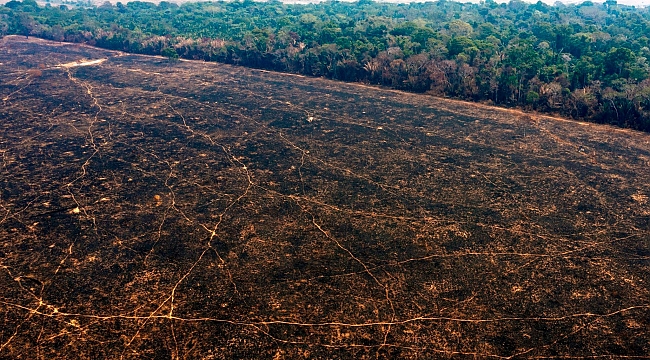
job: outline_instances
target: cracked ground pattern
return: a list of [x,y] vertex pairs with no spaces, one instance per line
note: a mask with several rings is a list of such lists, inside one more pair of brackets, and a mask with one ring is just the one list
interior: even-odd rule
[[0,359],[123,359],[342,358],[647,358],[650,350],[650,135],[641,133],[363,86],[200,62],[176,61],[8,36],[0,41]]

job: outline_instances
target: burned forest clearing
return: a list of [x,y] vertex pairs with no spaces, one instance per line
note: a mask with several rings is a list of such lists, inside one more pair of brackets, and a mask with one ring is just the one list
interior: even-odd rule
[[142,359],[165,358],[496,358],[648,356],[650,344],[650,134],[528,114],[392,90],[196,61],[177,61],[33,39],[6,37],[0,41],[0,358],[125,358]]

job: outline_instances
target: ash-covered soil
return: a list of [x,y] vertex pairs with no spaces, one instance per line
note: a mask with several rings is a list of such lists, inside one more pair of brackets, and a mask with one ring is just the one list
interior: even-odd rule
[[644,357],[650,353],[650,135],[363,86],[198,62],[181,62],[10,36],[0,42],[0,359],[166,359],[427,358]]

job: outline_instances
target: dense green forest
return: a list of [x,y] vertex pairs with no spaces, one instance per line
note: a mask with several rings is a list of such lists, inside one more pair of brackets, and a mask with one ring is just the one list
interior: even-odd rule
[[184,4],[135,2],[86,6],[39,6],[32,0],[10,2],[0,8],[0,34],[22,34],[60,41],[79,42],[122,51],[215,61],[252,67],[382,85],[405,90],[509,106],[515,106],[597,122],[650,131],[650,43],[650,9],[619,5],[613,0],[600,4],[588,2],[577,5],[547,5],[541,2],[531,4],[516,0],[500,4],[490,0],[476,4],[466,4],[444,0],[424,3],[396,4],[362,0],[352,3],[333,1],[304,5],[252,1],[206,2]]

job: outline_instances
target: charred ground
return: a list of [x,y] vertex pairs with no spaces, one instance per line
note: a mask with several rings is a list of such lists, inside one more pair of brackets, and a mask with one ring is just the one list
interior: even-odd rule
[[0,294],[0,358],[316,358],[547,357],[644,356],[650,353],[650,189],[650,135],[523,114],[423,96],[227,66],[122,54],[97,49],[9,37],[0,46]]

